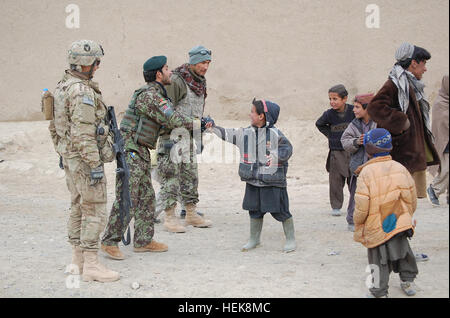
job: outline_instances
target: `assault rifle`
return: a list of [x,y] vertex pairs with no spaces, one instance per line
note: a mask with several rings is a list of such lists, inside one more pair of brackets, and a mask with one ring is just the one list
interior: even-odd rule
[[[114,108],[112,105],[107,108],[109,125],[110,130],[113,134],[113,150],[115,154],[117,166],[116,170],[116,174],[122,182],[122,186],[120,192],[119,208],[122,225],[129,219],[129,211],[132,206],[130,194],[129,189],[129,177],[130,175],[127,163],[126,163],[124,147],[124,141],[119,129],[116,118]],[[124,245],[129,245],[131,240],[130,235],[130,228],[128,225],[126,240],[125,237],[125,232],[122,237],[122,241]]]

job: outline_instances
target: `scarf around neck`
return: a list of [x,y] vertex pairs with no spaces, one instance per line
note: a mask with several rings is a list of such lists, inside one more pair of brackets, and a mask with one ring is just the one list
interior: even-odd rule
[[181,76],[192,91],[198,96],[204,96],[206,100],[207,95],[206,88],[206,81],[203,77],[201,81],[196,80],[192,73],[189,70],[189,64],[186,63],[175,69],[173,72]]
[[394,83],[398,89],[398,100],[402,110],[406,115],[409,105],[409,90],[411,85],[420,108],[425,126],[429,133],[431,134],[431,123],[429,114],[430,108],[427,98],[424,92],[425,85],[422,81],[418,79],[410,72],[399,65],[395,64],[390,72],[389,77]]

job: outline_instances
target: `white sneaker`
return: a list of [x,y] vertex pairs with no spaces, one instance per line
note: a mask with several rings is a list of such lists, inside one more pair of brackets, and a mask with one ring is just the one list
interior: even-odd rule
[[332,216],[340,216],[341,214],[341,213],[340,209],[332,209]]

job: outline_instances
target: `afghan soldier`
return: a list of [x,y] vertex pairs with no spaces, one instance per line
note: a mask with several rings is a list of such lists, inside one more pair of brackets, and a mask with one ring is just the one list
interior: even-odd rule
[[[196,153],[193,148],[195,136],[200,135],[200,124],[194,125],[198,131],[190,130],[187,135],[166,129],[161,130],[158,153],[158,174],[160,179],[161,189],[159,195],[165,214],[164,228],[170,232],[181,233],[186,231],[185,227],[181,225],[175,215],[175,209],[179,196],[186,210],[185,225],[192,225],[196,227],[210,227],[213,223],[195,212],[198,201],[198,174],[196,158]],[[168,95],[171,99],[176,110],[194,118],[198,124],[203,116],[206,94],[206,82],[205,75],[211,61],[211,52],[202,46],[197,46],[189,51],[189,63],[184,64],[173,71],[172,81],[171,85],[166,87]],[[174,154],[182,152],[182,160],[174,160]],[[196,147],[202,147],[198,143]]]
[[124,254],[118,249],[118,244],[126,229],[131,218],[135,217],[134,228],[134,252],[163,252],[168,250],[167,245],[153,241],[155,215],[155,195],[151,180],[151,158],[149,149],[155,149],[161,126],[171,129],[178,127],[183,127],[192,131],[193,118],[174,110],[171,102],[167,95],[164,85],[170,84],[171,71],[168,69],[166,56],[157,56],[151,58],[144,63],[143,68],[146,85],[135,91],[128,108],[121,123],[121,129],[125,143],[126,159],[130,171],[129,188],[132,204],[129,218],[122,224],[119,208],[121,199],[119,192],[121,186],[120,179],[116,181],[117,188],[116,200],[113,205],[110,216],[108,225],[102,240],[102,249],[113,259],[124,259]]
[[[62,159],[66,177],[66,182],[71,195],[71,211],[68,223],[68,240],[73,247],[72,267],[71,274],[82,274],[83,281],[90,281],[111,282],[119,279],[119,273],[111,270],[100,264],[97,257],[99,237],[105,226],[106,220],[106,205],[107,201],[106,182],[104,171],[104,163],[114,161],[114,154],[111,146],[112,142],[107,121],[107,110],[102,100],[102,96],[97,83],[92,81],[94,74],[99,67],[100,58],[104,56],[103,48],[98,44],[89,40],[82,40],[73,43],[68,52],[68,60],[70,67],[56,87],[54,97],[54,117],[49,128],[55,148]],[[99,130],[103,129],[103,135],[96,134]]]

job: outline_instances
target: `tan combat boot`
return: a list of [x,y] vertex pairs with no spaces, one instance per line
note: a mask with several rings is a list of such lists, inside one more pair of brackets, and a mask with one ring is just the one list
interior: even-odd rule
[[211,221],[204,218],[196,213],[196,205],[191,203],[185,205],[186,210],[186,214],[185,223],[186,226],[191,225],[195,227],[205,228],[213,226]]
[[102,244],[101,245],[101,249],[111,258],[117,260],[124,260],[125,258],[124,254],[121,252],[118,246],[110,246]]
[[174,233],[182,233],[186,232],[186,231],[185,227],[181,225],[175,215],[175,206],[166,210],[165,209],[165,213],[164,228],[168,231]]
[[98,261],[97,251],[88,251],[84,250],[83,253],[84,262],[82,278],[85,282],[93,281],[106,282],[111,282],[119,280],[120,276],[119,273],[108,269]]
[[168,251],[168,247],[166,244],[157,242],[154,240],[153,239],[150,243],[145,246],[137,248],[137,247],[134,248],[134,252],[164,252]]
[[72,247],[72,259],[71,263],[67,268],[66,272],[71,274],[74,275],[81,275],[83,271],[83,264],[84,262],[82,252],[80,246],[74,245]]

